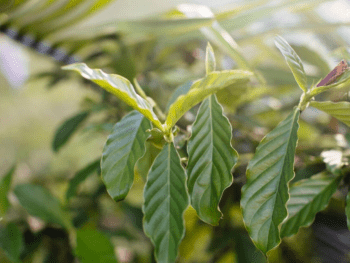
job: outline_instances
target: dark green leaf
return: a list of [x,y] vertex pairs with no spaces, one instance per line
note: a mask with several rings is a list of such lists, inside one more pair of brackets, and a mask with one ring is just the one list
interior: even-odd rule
[[12,261],[18,263],[16,262],[20,262],[20,255],[22,248],[23,245],[22,234],[18,228],[15,223],[8,223],[4,228],[0,228],[0,248],[4,251],[6,256]]
[[88,166],[76,173],[74,177],[70,180],[68,189],[66,193],[66,196],[67,200],[74,196],[75,195],[79,185],[90,175],[94,172],[98,170],[100,166],[100,159],[98,159],[88,165]]
[[178,251],[178,247],[185,233],[183,214],[188,205],[188,195],[186,189],[186,173],[181,165],[179,156],[175,149],[173,143],[166,144],[155,160],[150,170],[144,192],[144,203],[143,207],[144,217],[144,231],[150,238],[155,247],[155,256],[158,263],[168,263],[175,262]]
[[227,118],[223,114],[222,106],[217,102],[215,95],[213,95],[203,101],[198,111],[197,116],[192,128],[192,135],[188,144],[188,153],[189,157],[187,169],[188,173],[188,188],[191,199],[191,204],[195,209],[201,220],[212,225],[217,225],[222,215],[219,209],[219,203],[224,190],[232,184],[233,179],[231,171],[238,158],[238,153],[231,147],[232,130],[231,126]]
[[9,207],[9,202],[7,198],[8,192],[9,192],[13,174],[15,170],[15,165],[9,169],[9,171],[1,178],[0,179],[0,218],[5,215]]
[[83,112],[74,116],[67,120],[57,129],[53,142],[53,150],[57,152],[69,139],[88,116],[90,112]]
[[49,191],[41,186],[37,185],[27,184],[23,184],[15,187],[14,192],[18,199],[21,205],[33,216],[38,217],[47,222],[59,224],[63,227],[70,228],[71,224],[70,219],[67,213],[63,209],[58,199],[51,195]]
[[292,48],[287,42],[287,41],[280,36],[275,37],[275,43],[278,48],[281,52],[285,58],[286,61],[294,76],[294,77],[298,84],[301,89],[305,92],[307,91],[307,80],[303,65],[301,60],[294,50]]
[[115,201],[119,201],[124,199],[128,193],[133,183],[134,177],[134,168],[137,161],[144,153],[145,147],[144,143],[149,135],[146,130],[151,128],[150,122],[143,115],[136,111],[132,111],[113,127],[113,131],[109,137],[104,147],[101,163],[102,171],[102,178],[107,188],[108,192]]
[[76,253],[82,263],[118,263],[114,250],[114,248],[109,238],[102,233],[95,229],[79,229],[77,232],[77,242]]
[[341,179],[341,176],[335,177],[331,176],[329,173],[325,172],[315,175],[308,179],[302,180],[292,185],[290,189],[290,199],[287,204],[288,218],[283,223],[281,229],[281,237],[285,237],[293,235],[297,233],[300,227],[304,227],[310,225],[314,219],[316,213],[324,209],[327,205],[331,197],[337,189],[339,183]]
[[243,218],[250,236],[258,248],[266,254],[269,251],[280,243],[279,227],[282,222],[287,216],[286,204],[289,198],[288,189],[288,183],[294,176],[294,169],[293,171],[295,149],[297,142],[298,119],[301,111],[296,107],[287,118],[279,124],[276,128],[266,135],[257,148],[255,155],[249,163],[247,169],[247,183],[242,189],[242,194],[241,205],[243,209]]

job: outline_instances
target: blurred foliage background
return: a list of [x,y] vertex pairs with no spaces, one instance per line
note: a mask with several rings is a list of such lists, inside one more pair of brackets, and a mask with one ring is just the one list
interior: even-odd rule
[[[217,228],[207,225],[198,219],[194,210],[190,208],[186,211],[186,235],[181,245],[178,262],[266,262],[264,256],[256,250],[244,228],[239,205],[240,189],[245,181],[245,168],[261,138],[278,123],[298,100],[301,94],[286,63],[272,41],[276,33],[284,36],[303,60],[310,84],[321,79],[342,59],[350,60],[349,45],[350,6],[348,1],[256,0],[252,1],[236,0],[199,1],[81,0],[77,1],[25,0],[9,0],[0,2],[0,146],[0,176],[4,174],[16,163],[11,189],[20,184],[29,183],[40,185],[49,190],[69,212],[76,228],[96,229],[111,239],[119,262],[154,262],[152,245],[142,232],[142,192],[144,184],[144,168],[149,160],[143,160],[135,174],[134,185],[125,201],[116,203],[108,196],[99,176],[96,162],[101,156],[103,146],[111,128],[131,109],[97,86],[61,69],[62,65],[78,61],[85,62],[92,68],[101,68],[107,72],[121,75],[132,81],[136,78],[148,96],[152,97],[164,111],[169,101],[188,90],[190,83],[205,74],[204,59],[207,40],[213,44],[217,58],[218,70],[247,67],[258,72],[261,77],[249,84],[227,90],[218,96],[233,127],[233,145],[240,155],[240,160],[234,171],[234,183],[225,192],[220,205],[224,217]],[[349,262],[350,234],[347,229],[344,208],[347,187],[343,187],[335,194],[326,210],[318,214],[311,227],[301,229],[296,236],[284,239],[281,245],[270,254],[269,262]],[[19,258],[24,262],[77,262],[69,230],[31,216],[20,205],[14,193],[9,193],[11,206],[0,226],[10,222],[16,223],[23,239]],[[301,180],[327,168],[320,154],[325,150],[337,150],[349,156],[350,143],[349,128],[315,109],[309,108],[301,116],[294,181]],[[176,142],[186,157],[186,131],[194,119],[196,107],[180,120],[179,125],[184,132]],[[320,94],[319,100],[349,100],[347,89]],[[0,249],[0,262],[10,262],[4,251]],[[65,138],[57,139],[57,130],[66,130]],[[78,188],[66,195],[73,183]],[[86,259],[80,257],[80,262],[93,262]]]

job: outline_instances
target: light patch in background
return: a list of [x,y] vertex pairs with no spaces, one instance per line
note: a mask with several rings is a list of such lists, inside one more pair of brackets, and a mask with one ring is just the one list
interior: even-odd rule
[[29,62],[27,54],[18,44],[16,44],[3,35],[0,34],[0,72],[6,79],[12,88],[16,89],[20,89],[25,83],[29,76]]

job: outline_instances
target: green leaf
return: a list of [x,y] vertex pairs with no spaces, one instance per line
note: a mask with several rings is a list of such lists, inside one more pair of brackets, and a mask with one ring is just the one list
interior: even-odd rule
[[115,74],[107,74],[99,69],[90,69],[86,64],[82,63],[76,63],[61,68],[67,70],[74,70],[78,72],[85,78],[90,80],[94,82],[123,101],[127,104],[141,113],[153,123],[157,127],[164,132],[164,128],[153,111],[152,107],[149,102],[144,99],[137,94],[129,80],[119,75]]
[[300,227],[309,226],[315,218],[316,213],[324,209],[327,205],[331,197],[337,189],[339,183],[341,179],[341,176],[335,177],[331,176],[328,172],[324,172],[313,176],[311,178],[299,181],[291,186],[290,191],[290,199],[287,204],[288,218],[283,223],[281,229],[281,237],[287,237],[296,234]]
[[279,227],[282,222],[287,216],[286,204],[289,198],[288,189],[288,183],[294,176],[293,163],[294,165],[294,157],[297,140],[298,120],[300,113],[299,108],[294,108],[290,115],[284,120],[273,130],[264,137],[257,148],[254,156],[247,166],[247,183],[242,189],[242,194],[241,205],[243,209],[243,217],[245,224],[250,236],[258,248],[265,254],[280,243]]
[[16,166],[14,164],[5,175],[1,178],[0,179],[0,218],[5,215],[10,205],[10,204],[7,198],[8,192],[9,192],[12,179]]
[[158,263],[166,263],[175,262],[179,245],[184,236],[185,232],[183,214],[189,203],[186,187],[186,174],[180,162],[180,158],[173,144],[174,143],[166,144],[155,160],[150,170],[144,192],[144,203],[143,207],[144,219],[144,231],[150,238],[155,247],[155,256]]
[[57,129],[53,142],[53,150],[56,152],[65,144],[78,128],[82,123],[89,115],[89,112],[86,111],[78,114],[72,117],[67,120]]
[[78,229],[77,232],[77,241],[76,254],[79,258],[82,263],[89,263],[93,262],[100,263],[116,263],[118,262],[114,251],[114,247],[111,242],[109,238],[102,233],[95,229]]
[[230,70],[228,71],[212,72],[208,74],[205,78],[199,80],[193,83],[188,93],[184,95],[180,95],[174,103],[170,106],[168,114],[165,123],[165,130],[170,130],[176,123],[187,111],[200,102],[208,96],[213,94],[231,85],[240,83],[246,81],[253,74],[249,71],[235,70]]
[[206,69],[206,74],[208,74],[216,70],[216,62],[214,52],[212,47],[209,42],[208,42],[206,50],[206,63],[205,61]]
[[287,41],[280,36],[275,37],[275,44],[285,58],[286,61],[293,74],[296,81],[301,89],[305,92],[307,92],[307,80],[303,65],[301,59],[287,42]]
[[76,173],[74,177],[70,180],[68,189],[66,193],[66,196],[67,200],[74,196],[75,195],[79,185],[90,175],[94,172],[98,170],[100,166],[100,159],[97,160],[89,164],[88,166]]
[[133,111],[127,115],[119,122],[115,125],[111,134],[108,138],[103,150],[101,162],[102,174],[102,178],[107,188],[107,190],[111,197],[116,201],[123,200],[127,195],[133,183],[134,177],[134,168],[137,161],[144,153],[145,147],[144,143],[149,135],[146,130],[151,128],[151,124],[143,115],[136,111]]
[[63,227],[70,228],[71,224],[70,219],[67,213],[63,209],[58,199],[51,195],[49,191],[41,186],[37,185],[29,184],[23,184],[15,187],[14,192],[21,205],[33,216],[38,217],[47,222],[58,224]]
[[188,153],[189,157],[187,169],[188,175],[188,188],[191,200],[191,204],[202,221],[216,226],[222,215],[219,209],[219,203],[224,190],[232,184],[233,179],[231,171],[238,158],[238,153],[231,147],[232,128],[227,118],[223,114],[222,106],[217,102],[215,95],[213,95],[203,101],[198,111],[197,116],[192,128],[192,135],[188,143]]
[[176,101],[179,96],[184,95],[189,91],[191,87],[194,82],[192,81],[188,81],[182,85],[178,86],[172,94],[168,102],[166,107],[166,111],[168,111],[171,105],[172,104]]
[[22,234],[18,228],[15,223],[8,223],[4,228],[0,228],[0,247],[4,252],[7,257],[13,262],[20,262],[20,255],[22,248],[23,245]]
[[312,101],[311,103],[310,101],[310,106],[314,107],[327,113],[344,123],[348,126],[350,127],[350,103],[345,101],[341,102],[336,102],[336,103],[329,101],[320,102],[316,101]]
[[145,145],[146,149],[144,154],[137,162],[135,167],[135,171],[146,181],[147,176],[150,169],[155,159],[161,150],[159,148],[155,147],[153,143],[146,141]]
[[347,195],[346,199],[346,203],[345,212],[347,219],[347,225],[349,230],[350,228],[350,191]]

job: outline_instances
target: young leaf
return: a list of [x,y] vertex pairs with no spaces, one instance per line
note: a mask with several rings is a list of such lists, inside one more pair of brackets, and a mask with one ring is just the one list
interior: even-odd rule
[[345,101],[341,102],[336,102],[336,103],[329,101],[320,102],[316,101],[310,101],[310,106],[314,107],[327,113],[341,121],[350,127],[350,103]]
[[183,214],[189,203],[186,187],[186,174],[180,162],[180,158],[174,147],[173,142],[165,145],[162,150],[156,158],[150,170],[144,192],[144,203],[143,207],[144,219],[144,231],[150,238],[155,247],[155,257],[159,263],[165,263],[175,262],[179,245],[184,236],[185,232]]
[[208,74],[214,71],[215,71],[216,67],[216,62],[214,52],[212,47],[209,42],[208,42],[206,50],[206,63],[205,61],[206,69],[206,74]]
[[292,48],[287,42],[287,41],[280,36],[275,37],[275,44],[285,58],[286,61],[293,74],[296,81],[301,89],[305,92],[307,92],[307,80],[303,65],[301,60],[294,50]]
[[219,203],[224,190],[231,185],[233,179],[231,171],[238,158],[238,153],[231,147],[232,130],[231,126],[227,118],[223,114],[222,106],[217,102],[216,96],[213,95],[203,101],[198,111],[197,116],[192,128],[192,135],[188,143],[188,153],[189,157],[187,169],[188,173],[188,187],[192,205],[202,221],[216,226],[222,215],[219,209]]
[[100,159],[97,160],[89,164],[88,166],[76,173],[74,177],[70,180],[68,189],[66,193],[66,196],[67,200],[68,200],[75,195],[79,185],[81,183],[90,175],[94,172],[99,169],[100,165]]
[[213,94],[222,89],[234,84],[243,82],[247,80],[253,74],[249,71],[235,70],[231,70],[229,71],[211,72],[204,78],[194,82],[188,93],[184,95],[179,96],[175,102],[170,106],[167,118],[165,124],[165,130],[170,130],[176,123],[187,111],[207,97]]
[[68,216],[63,209],[59,201],[46,189],[41,186],[37,185],[27,184],[23,184],[15,187],[14,192],[18,199],[21,205],[33,216],[38,217],[45,221],[58,224],[63,227],[70,228],[71,224],[70,220]]
[[242,194],[241,205],[243,209],[243,217],[245,224],[250,236],[258,248],[266,254],[270,250],[278,245],[280,241],[279,226],[287,216],[286,204],[289,198],[288,189],[288,183],[294,176],[294,172],[293,167],[295,150],[297,142],[298,119],[301,111],[297,108],[294,108],[290,115],[284,120],[273,130],[263,138],[256,150],[255,155],[249,163],[247,169],[247,183],[242,189]]
[[81,124],[88,116],[90,112],[82,112],[72,117],[67,120],[57,129],[53,142],[53,146],[52,146],[54,151],[57,152],[69,139]]
[[347,225],[349,230],[350,228],[350,191],[347,195],[346,200],[346,204],[345,211],[347,219]]
[[15,223],[8,223],[4,228],[0,228],[0,247],[4,252],[7,257],[13,262],[20,262],[20,256],[21,250],[23,245],[22,234],[18,228]]
[[172,94],[168,102],[166,107],[166,111],[168,111],[171,105],[176,101],[179,96],[184,95],[189,91],[191,87],[194,82],[193,81],[189,81],[181,85],[175,89],[175,90]]
[[316,213],[324,209],[327,205],[331,197],[337,189],[337,187],[341,179],[341,176],[335,177],[331,176],[328,172],[324,172],[313,176],[311,178],[299,181],[291,186],[290,191],[290,199],[287,204],[288,218],[283,222],[281,230],[281,237],[285,237],[293,235],[297,233],[300,227],[304,227],[310,225],[314,219]]
[[115,256],[114,248],[109,238],[102,233],[95,229],[79,229],[77,232],[77,242],[76,253],[82,263],[98,262],[109,263],[117,263],[116,254]]
[[61,68],[67,70],[74,70],[78,72],[85,78],[90,80],[94,82],[123,101],[127,104],[141,113],[152,122],[154,123],[156,127],[163,131],[163,127],[161,123],[153,111],[152,107],[149,102],[144,99],[137,94],[129,80],[119,75],[115,74],[107,74],[99,69],[90,69],[86,64],[82,63],[76,63]]
[[136,111],[133,111],[127,115],[119,122],[115,125],[111,134],[108,138],[103,150],[101,162],[102,174],[102,178],[107,188],[107,190],[111,197],[116,201],[123,200],[127,195],[133,183],[134,177],[134,168],[137,161],[144,153],[145,148],[144,144],[148,135],[150,135],[145,131],[151,128],[150,122],[143,115]]
[[15,170],[15,165],[10,168],[10,170],[1,178],[0,179],[0,218],[4,215],[5,215],[9,207],[9,202],[7,198],[8,192],[9,192],[13,174]]

